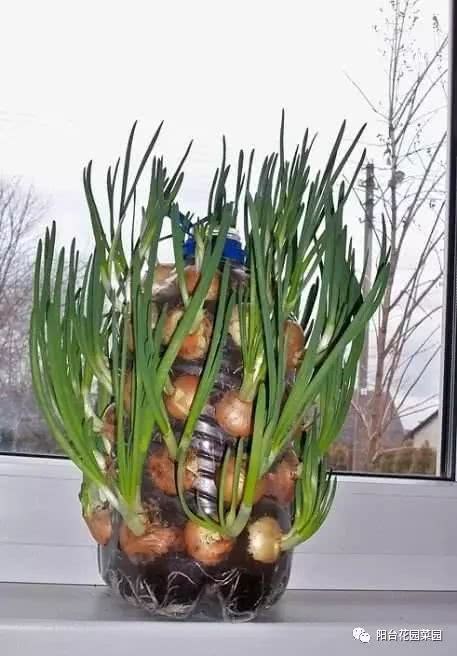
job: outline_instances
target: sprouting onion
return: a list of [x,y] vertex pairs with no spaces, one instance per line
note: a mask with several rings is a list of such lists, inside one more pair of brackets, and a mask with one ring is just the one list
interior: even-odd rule
[[166,391],[164,396],[165,400],[165,405],[169,414],[176,419],[183,421],[188,417],[200,380],[198,376],[187,374],[182,374],[174,379]]
[[[186,311],[193,303],[196,311],[194,319],[187,332],[182,335],[178,354],[185,360],[198,360],[204,358],[209,348],[213,327],[210,319],[203,306],[206,300],[216,300],[219,292],[220,278],[220,272],[212,268],[213,276],[202,285],[198,284],[206,277],[206,270],[203,276],[203,269],[207,264],[212,248],[211,238],[213,233],[213,227],[211,223],[204,231],[200,230],[196,231],[201,233],[198,241],[197,256],[198,265],[185,267],[182,254],[183,233],[179,220],[179,211],[175,206],[172,210],[172,232],[175,256],[178,285],[181,294],[183,305],[170,310],[165,321],[164,334],[164,343],[169,344]],[[226,234],[227,227],[222,230],[223,220],[219,228],[219,240],[222,232]],[[203,287],[207,292],[203,295],[197,291]]]
[[243,394],[241,390],[229,390],[223,394],[220,400],[216,403],[215,414],[216,420],[223,429],[232,436],[241,438],[248,437],[252,431],[253,398],[248,395]]
[[[167,495],[173,496],[177,495],[176,478],[175,474],[176,464],[171,458],[166,446],[162,445],[155,449],[148,459],[147,466],[147,470],[155,486]],[[193,486],[198,475],[198,463],[196,455],[193,450],[189,450],[186,460],[185,469],[185,473],[183,481],[183,487],[185,491],[189,491]]]
[[241,350],[243,359],[243,378],[241,388],[237,390],[230,390],[224,393],[215,405],[215,417],[221,427],[229,434],[234,437],[243,438],[251,436],[253,427],[252,423],[254,404],[259,385],[265,374],[264,347],[257,289],[256,275],[251,275],[249,281],[249,288],[240,287],[238,291],[235,317],[238,319],[238,326],[234,326],[234,317],[233,312],[230,320],[231,336],[239,334]]
[[[206,221],[186,219],[196,242],[195,262],[187,265],[182,254],[185,235],[177,197],[183,178],[182,168],[188,149],[174,174],[169,175],[162,159],[151,155],[161,128],[156,131],[133,175],[130,169],[135,125],[129,136],[124,161],[107,172],[108,222],[103,222],[92,189],[92,163],[84,171],[84,188],[94,236],[94,249],[85,266],[81,266],[75,243],[57,253],[55,224],[47,230],[37,249],[30,335],[30,353],[33,384],[43,414],[58,443],[83,473],[81,500],[84,517],[95,539],[102,545],[111,539],[114,513],[121,515],[120,546],[130,558],[151,558],[182,549],[205,565],[215,565],[228,556],[244,531],[253,559],[273,566],[282,553],[315,534],[329,512],[335,491],[334,478],[325,471],[324,455],[341,430],[351,399],[366,326],[381,301],[389,274],[388,251],[384,232],[372,288],[363,296],[355,264],[355,252],[342,219],[344,207],[362,165],[364,153],[346,185],[338,181],[359,140],[361,130],[340,157],[346,124],[342,125],[323,171],[311,176],[310,155],[313,141],[306,135],[290,161],[285,160],[283,116],[278,152],[264,158],[257,185],[252,184],[253,152],[244,175],[244,152],[240,152],[234,198],[229,201],[226,186],[229,171],[224,140],[222,163],[212,182]],[[217,509],[209,515],[198,503],[188,503],[197,473],[192,442],[201,412],[210,406],[228,334],[242,353],[242,385],[220,395],[213,408],[216,421],[230,437],[249,438],[229,441],[217,472]],[[152,519],[142,498],[142,483],[145,466],[157,488],[177,497],[188,520],[184,530]],[[248,283],[233,284],[230,260],[222,260],[228,230],[235,225],[242,204]],[[284,532],[276,518],[266,515],[251,519],[253,505],[259,500],[259,490],[283,504],[294,503],[291,530]],[[165,218],[171,218],[174,264],[158,263],[158,247]],[[135,220],[137,188],[146,167],[150,168],[149,193],[139,222]],[[176,357],[201,361],[199,377],[173,373]],[[180,295],[178,306],[157,306],[155,294],[176,284]],[[297,430],[304,445],[297,460],[291,449],[298,442]],[[161,448],[151,450],[152,437],[161,434]],[[174,431],[176,418],[183,426],[178,444]],[[127,247],[125,234],[131,225]]]
[[195,559],[205,565],[211,566],[216,565],[228,556],[232,550],[235,542],[229,538],[225,537],[220,533],[203,527],[191,521],[187,521],[184,531],[184,540],[187,553]]
[[113,531],[112,526],[112,512],[108,505],[101,508],[91,510],[89,514],[83,516],[90,533],[97,544],[104,546],[108,544],[111,539]]
[[[225,481],[221,490],[224,502],[228,505],[231,505],[233,500],[237,506],[241,502],[246,481],[246,458],[241,464],[234,456],[227,460],[223,474],[220,471],[219,479]],[[268,483],[264,477],[258,481],[253,502],[255,504],[260,500],[264,494]]]
[[264,516],[251,523],[248,528],[248,551],[255,560],[263,563],[270,564],[277,561],[281,553],[282,532],[279,524],[276,519],[268,516]]
[[119,543],[121,548],[126,555],[133,560],[139,557],[144,557],[150,559],[164,555],[172,551],[181,551],[183,548],[183,531],[178,527],[161,525],[152,523],[145,519],[145,529],[141,535],[135,534],[125,523],[121,526],[119,534]]
[[79,496],[81,504],[83,518],[94,540],[101,545],[106,545],[111,539],[113,533],[112,518],[112,512],[106,500],[101,498],[100,489],[84,477]]
[[316,436],[316,430],[305,438],[305,444],[303,454],[303,471],[296,485],[295,514],[293,525],[287,533],[283,533],[279,524],[275,518],[268,516],[261,517],[248,525],[248,550],[254,560],[264,563],[271,564],[277,561],[282,552],[311,537],[320,527],[327,516],[332,504],[336,487],[336,479],[326,472],[318,447]]
[[[154,376],[142,366],[146,351],[149,367],[158,366],[158,341],[148,319],[158,242],[164,217],[168,214],[182,181],[181,167],[169,178],[160,159],[153,158],[149,196],[138,238],[132,238],[133,253],[128,265],[121,237],[123,222],[135,196],[135,190],[158,137],[158,130],[147,148],[131,183],[129,174],[134,127],[129,138],[123,166],[117,223],[115,215],[115,191],[118,165],[113,176],[109,170],[107,181],[110,221],[109,236],[105,233],[91,187],[91,163],[84,172],[84,186],[94,234],[95,249],[85,268],[81,286],[77,282],[80,276],[78,251],[72,242],[64,286],[65,249],[61,250],[55,262],[55,224],[38,246],[34,282],[34,295],[30,334],[30,350],[32,377],[38,402],[56,439],[64,451],[83,472],[85,481],[99,492],[91,496],[84,510],[87,517],[100,507],[90,500],[99,497],[121,514],[130,531],[139,536],[145,531],[145,524],[139,491],[143,466],[153,427],[157,423],[164,432],[164,439],[173,454],[176,450],[175,440],[159,404],[152,406],[147,402],[146,390],[158,397],[158,389],[153,389]],[[99,435],[103,422],[96,415],[90,403],[90,393],[98,385],[99,394],[114,403],[117,412],[115,436],[116,476],[106,470],[104,455],[100,450]],[[133,327],[134,342],[137,346],[132,369],[127,368],[128,332],[130,323]],[[128,410],[135,415],[135,422],[129,422],[131,434],[126,434],[124,399]],[[149,286],[141,284],[145,266],[148,271]]]
[[[296,496],[294,531],[281,538],[281,551],[309,537],[328,512],[333,495],[321,458],[341,428],[354,387],[356,366],[363,340],[364,328],[379,304],[387,281],[389,266],[385,239],[382,240],[378,266],[372,288],[364,299],[355,271],[353,247],[347,241],[342,219],[343,208],[363,163],[364,153],[347,186],[340,184],[336,205],[334,201],[334,186],[356,145],[362,129],[338,161],[338,153],[346,130],[343,123],[323,172],[311,179],[308,160],[311,147],[307,134],[290,164],[284,157],[284,126],[281,127],[280,154],[265,158],[256,192],[249,191],[252,167],[252,156],[249,165],[244,221],[250,279],[249,288],[238,290],[236,310],[230,318],[230,335],[240,345],[243,358],[243,383],[240,389],[225,394],[215,408],[215,415],[222,427],[234,437],[247,431],[238,429],[244,415],[236,410],[239,399],[251,404],[251,432],[253,439],[247,448],[240,442],[236,457],[232,490],[238,489],[243,463],[247,462],[248,475],[242,501],[237,509],[236,493],[227,511],[224,491],[233,455],[228,449],[220,475],[218,520],[200,512],[196,515],[183,505],[189,517],[204,528],[235,537],[248,526],[257,482],[265,475],[269,476],[273,495],[287,503]],[[308,445],[298,463],[280,462],[281,454],[297,439],[297,431],[304,429]],[[300,489],[311,486],[314,496],[323,502],[316,508],[309,525],[303,520]],[[286,393],[285,379],[288,366],[296,368],[295,379]],[[318,490],[313,487],[317,469],[320,473]],[[290,316],[299,318],[291,327]]]
[[295,490],[296,482],[300,475],[300,462],[293,449],[288,449],[275,466],[272,471],[265,475],[265,487],[268,494],[276,499],[282,504],[288,504],[292,502],[295,496]]
[[[200,279],[201,274],[196,265],[190,265],[185,267],[184,272],[187,292],[192,295]],[[216,301],[219,293],[220,279],[220,273],[218,271],[211,282],[208,292],[206,296],[206,300],[211,301]]]

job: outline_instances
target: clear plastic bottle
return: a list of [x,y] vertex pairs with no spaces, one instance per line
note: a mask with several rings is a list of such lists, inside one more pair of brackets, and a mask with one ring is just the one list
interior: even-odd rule
[[[155,615],[184,619],[195,615],[208,619],[223,619],[231,621],[246,621],[254,618],[261,610],[269,607],[277,601],[287,586],[291,564],[291,552],[283,553],[274,564],[264,564],[254,560],[249,554],[247,530],[243,531],[228,554],[215,564],[206,564],[188,555],[182,540],[177,538],[175,548],[158,557],[127,556],[119,545],[120,518],[115,516],[113,536],[108,545],[99,548],[99,566],[102,577],[108,585],[125,599]],[[241,383],[242,361],[240,349],[229,335],[224,348],[222,363],[210,399],[201,415],[194,431],[191,447],[197,461],[198,473],[191,490],[187,493],[189,506],[197,510],[198,506],[210,515],[215,511],[217,500],[217,473],[227,445],[237,442],[222,430],[215,420],[214,407],[218,399],[225,391],[239,388]],[[143,478],[142,499],[144,506],[159,518],[162,525],[175,527],[177,534],[183,532],[188,520],[176,495],[166,494],[157,487],[146,464]],[[252,521],[266,515],[277,519],[283,530],[290,528],[291,514],[289,505],[271,495],[267,484],[262,495],[253,508]],[[237,233],[231,229],[225,244],[223,257],[231,260],[231,286],[238,286],[249,278],[244,265],[244,253]],[[174,281],[162,288],[155,299],[159,306],[165,303],[171,309],[180,303],[179,289]],[[204,360],[189,361],[177,357],[172,369],[172,377],[183,374],[200,375]],[[185,242],[184,252],[186,264],[190,265],[194,263],[195,243],[191,237]],[[158,432],[151,442],[150,457],[163,448]],[[217,301],[206,301],[205,310],[212,319],[217,305]],[[183,422],[173,420],[173,427],[178,439],[183,427]]]

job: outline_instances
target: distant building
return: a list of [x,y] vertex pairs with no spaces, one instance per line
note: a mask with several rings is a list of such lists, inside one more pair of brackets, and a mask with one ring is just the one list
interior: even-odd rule
[[439,415],[437,410],[421,422],[413,429],[406,433],[402,445],[397,447],[379,450],[373,462],[374,470],[384,473],[403,474],[417,474],[431,476],[436,476],[439,471],[441,446],[440,436]]
[[438,462],[440,461],[441,451],[441,428],[440,424],[439,411],[437,410],[422,421],[413,429],[408,432],[405,436],[405,440],[410,440],[415,447],[421,447],[426,440],[432,449],[436,449]]

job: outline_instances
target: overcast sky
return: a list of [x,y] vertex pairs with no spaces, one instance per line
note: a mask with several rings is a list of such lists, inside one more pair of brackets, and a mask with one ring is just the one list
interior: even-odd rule
[[[162,118],[166,120],[158,148],[173,166],[192,137],[194,142],[181,198],[184,209],[204,213],[210,180],[220,157],[220,137],[224,133],[234,158],[239,148],[255,146],[261,156],[276,147],[281,109],[286,108],[287,142],[292,149],[307,127],[319,133],[316,161],[326,152],[343,118],[348,118],[348,138],[366,121],[370,122],[363,142],[373,144],[379,127],[364,100],[347,79],[347,73],[374,99],[382,93],[384,60],[379,54],[373,24],[379,22],[379,6],[386,5],[385,0],[305,1],[215,0],[154,2],[134,0],[127,2],[81,0],[71,2],[14,0],[2,6],[0,117],[0,176],[19,176],[33,185],[48,203],[50,218],[56,218],[61,241],[66,242],[76,233],[83,249],[89,241],[88,220],[82,193],[81,171],[89,158],[95,159],[95,182],[103,195],[106,166],[122,152],[131,123],[139,119],[138,144],[143,145]],[[434,45],[430,38],[431,11],[438,13],[446,32],[448,0],[423,0],[424,11],[418,34],[424,49]],[[357,213],[347,218],[360,239]]]

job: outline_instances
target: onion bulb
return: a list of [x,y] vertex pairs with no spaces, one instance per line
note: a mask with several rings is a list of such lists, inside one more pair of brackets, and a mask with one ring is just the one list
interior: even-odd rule
[[[196,288],[201,277],[201,274],[195,265],[190,265],[185,267],[184,271],[186,286],[188,293],[192,294]],[[219,295],[220,279],[220,274],[217,270],[212,280],[206,296],[206,300],[212,301],[216,301]]]
[[104,546],[109,542],[112,536],[112,523],[111,512],[109,508],[100,508],[93,511],[89,514],[83,513],[83,517],[94,540],[100,545]]
[[163,331],[163,340],[164,344],[169,344],[178,324],[184,313],[183,308],[174,308],[168,312],[165,321]]
[[173,390],[171,394],[164,394],[165,405],[170,415],[175,418],[182,421],[186,419],[190,411],[199,383],[199,377],[187,374],[184,374],[177,377],[173,383]]
[[192,557],[203,564],[208,566],[215,565],[228,556],[232,549],[234,544],[233,540],[225,537],[219,533],[203,527],[189,520],[184,529],[184,540],[187,552]]
[[289,449],[285,454],[283,458],[277,465],[273,471],[269,472],[266,476],[266,489],[268,494],[276,498],[282,504],[288,504],[293,501],[295,494],[295,486],[298,475],[299,460],[293,450]]
[[101,431],[102,436],[108,439],[111,444],[115,442],[116,436],[117,423],[116,414],[116,408],[114,403],[111,403],[105,410],[102,416],[102,421],[103,423]]
[[267,564],[275,563],[278,559],[281,553],[281,548],[282,532],[278,522],[273,517],[265,516],[255,521],[248,526],[248,551],[255,560]]
[[120,546],[124,553],[131,558],[137,556],[146,556],[151,557],[162,556],[171,551],[179,551],[183,549],[183,540],[182,529],[175,527],[170,527],[148,523],[145,532],[140,536],[135,535],[124,522],[120,528],[119,539]]
[[[225,504],[231,504],[233,495],[233,489],[235,469],[235,458],[231,457],[226,467],[224,485],[222,491]],[[236,504],[239,505],[243,495],[246,477],[246,465],[242,464],[238,480],[238,486]],[[257,483],[255,491],[253,503],[256,504],[265,493],[265,481],[262,477]],[[219,474],[220,477],[221,472]]]
[[184,339],[179,350],[179,355],[186,360],[197,360],[204,357],[208,350],[212,332],[212,324],[208,317],[205,315],[194,332],[188,334]]
[[[176,477],[176,468],[175,463],[170,456],[167,448],[164,445],[154,451],[149,458],[147,467],[150,475],[155,486],[167,495],[173,496],[177,496]],[[198,468],[196,455],[194,451],[190,450],[187,455],[183,480],[183,486],[185,491],[189,490],[193,487],[197,474]]]
[[297,367],[304,353],[304,343],[305,343],[303,330],[299,324],[293,321],[289,320],[285,322],[286,359],[286,365],[288,369],[293,369]]
[[153,293],[157,292],[158,288],[162,287],[169,282],[174,278],[176,274],[175,269],[175,265],[171,263],[166,263],[162,264],[158,263],[154,269],[153,284]]
[[215,416],[218,423],[222,429],[232,436],[241,438],[249,436],[252,432],[252,425],[253,403],[250,401],[243,401],[239,395],[239,391],[235,390],[231,390],[224,393],[215,406]]
[[[196,329],[184,337],[178,352],[183,359],[190,360],[197,360],[203,358],[207,352],[212,334],[212,323],[206,314],[204,314]],[[165,321],[163,335],[163,342],[168,345],[184,312],[181,308],[176,308],[169,312]]]

